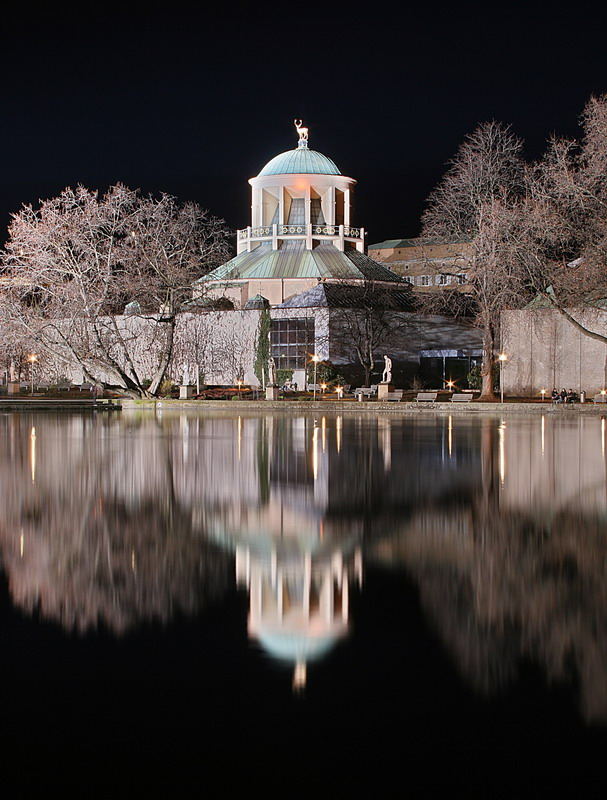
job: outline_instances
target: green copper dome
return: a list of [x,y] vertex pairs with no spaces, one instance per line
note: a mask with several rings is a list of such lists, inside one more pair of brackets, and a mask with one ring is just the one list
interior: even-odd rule
[[290,174],[308,174],[337,175],[341,174],[335,163],[331,159],[316,151],[310,150],[306,147],[298,147],[298,148],[284,152],[276,156],[267,163],[260,172],[259,176]]

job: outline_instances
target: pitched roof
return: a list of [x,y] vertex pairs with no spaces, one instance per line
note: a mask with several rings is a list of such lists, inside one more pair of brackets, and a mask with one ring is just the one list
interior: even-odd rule
[[440,238],[429,238],[417,237],[419,238],[385,240],[378,243],[368,245],[368,250],[392,249],[412,247],[455,244],[462,244],[470,242],[472,239],[465,237],[459,237],[452,238],[448,237]]
[[303,243],[288,243],[277,250],[272,250],[270,243],[263,243],[250,252],[244,252],[199,279],[196,283],[204,283],[212,281],[223,281],[262,279],[289,279],[310,278],[323,279],[384,281],[394,283],[402,283],[403,279],[385,265],[379,264],[366,255],[355,250],[340,251],[331,244],[322,244],[311,250],[304,249]]
[[340,308],[360,308],[369,307],[400,311],[414,311],[414,303],[409,283],[395,289],[374,285],[363,285],[343,284],[338,282],[324,281],[315,286],[283,302],[276,308],[309,308],[313,307]]

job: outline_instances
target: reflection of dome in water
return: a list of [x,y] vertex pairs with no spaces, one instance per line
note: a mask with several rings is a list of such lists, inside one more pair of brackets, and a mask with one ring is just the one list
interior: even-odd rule
[[347,632],[347,625],[343,623],[333,626],[323,634],[315,634],[308,631],[296,631],[272,629],[266,630],[262,629],[257,632],[257,638],[260,644],[267,653],[278,660],[291,663],[308,662],[322,659],[337,643]]

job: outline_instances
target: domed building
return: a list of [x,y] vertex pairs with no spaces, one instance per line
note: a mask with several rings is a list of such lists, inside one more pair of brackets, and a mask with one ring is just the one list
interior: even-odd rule
[[299,139],[297,147],[274,156],[249,183],[252,188],[252,210],[251,225],[237,232],[237,256],[201,278],[195,286],[195,296],[209,293],[229,297],[236,309],[245,308],[249,300],[257,294],[267,298],[273,307],[323,282],[334,282],[359,284],[370,281],[396,287],[403,280],[386,266],[379,264],[364,253],[365,230],[352,224],[352,196],[356,180],[342,175],[334,160],[308,147],[308,130],[296,122]]

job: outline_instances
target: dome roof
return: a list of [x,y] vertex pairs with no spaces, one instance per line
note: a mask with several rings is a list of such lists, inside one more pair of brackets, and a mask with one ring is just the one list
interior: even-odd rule
[[259,177],[268,175],[299,174],[342,175],[334,162],[323,154],[305,147],[298,148],[281,153],[270,160],[259,173]]

